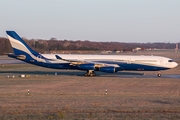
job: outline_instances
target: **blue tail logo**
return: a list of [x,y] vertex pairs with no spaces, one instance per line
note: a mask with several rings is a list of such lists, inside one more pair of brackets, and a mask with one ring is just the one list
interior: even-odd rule
[[36,52],[29,47],[22,39],[15,31],[6,31],[6,32],[8,36],[8,40],[9,38],[12,47],[15,54],[18,55],[24,54],[24,52],[28,54],[38,55],[39,53]]
[[22,58],[28,60],[37,60],[37,57],[42,55],[39,54],[39,53],[31,49],[18,34],[14,31],[6,31],[8,38],[12,47],[14,52],[14,56],[19,56],[16,58]]

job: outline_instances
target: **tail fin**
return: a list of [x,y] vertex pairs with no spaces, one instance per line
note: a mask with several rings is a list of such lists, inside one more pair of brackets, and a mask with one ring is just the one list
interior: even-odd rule
[[40,54],[36,52],[29,47],[15,31],[6,31],[7,35],[13,49],[15,55],[27,55],[27,54],[31,56],[33,54],[35,56],[39,55]]

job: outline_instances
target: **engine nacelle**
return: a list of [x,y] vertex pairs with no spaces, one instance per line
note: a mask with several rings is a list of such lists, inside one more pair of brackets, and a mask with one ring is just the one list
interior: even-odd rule
[[115,69],[115,67],[110,66],[108,67],[102,67],[98,70],[102,72],[113,73],[117,72]]
[[95,66],[94,68],[94,64],[81,64],[77,67],[79,67],[79,69],[84,70],[94,70]]

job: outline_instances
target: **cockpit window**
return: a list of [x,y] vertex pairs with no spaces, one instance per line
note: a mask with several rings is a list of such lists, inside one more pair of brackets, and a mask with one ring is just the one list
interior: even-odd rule
[[172,60],[168,60],[168,62],[175,62]]

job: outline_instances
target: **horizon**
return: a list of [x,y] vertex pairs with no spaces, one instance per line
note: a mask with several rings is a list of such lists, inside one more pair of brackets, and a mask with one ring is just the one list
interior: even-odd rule
[[[70,41],[78,42],[76,41],[87,42],[85,41],[92,42],[98,42],[111,43],[112,42],[113,43],[117,43],[115,42],[120,43],[125,43],[140,44],[150,44],[157,43],[172,44],[180,44],[180,42],[160,42],[162,41],[158,42],[130,42],[116,41],[98,41],[84,40],[68,40],[66,39],[62,40],[55,38],[52,40],[63,41],[67,41],[65,40]],[[38,41],[39,40],[48,41],[52,39],[53,38],[48,39],[36,38],[30,38],[19,36],[23,39],[32,40],[37,40]],[[0,35],[0,39],[1,38],[9,39],[6,37],[1,37]]]

